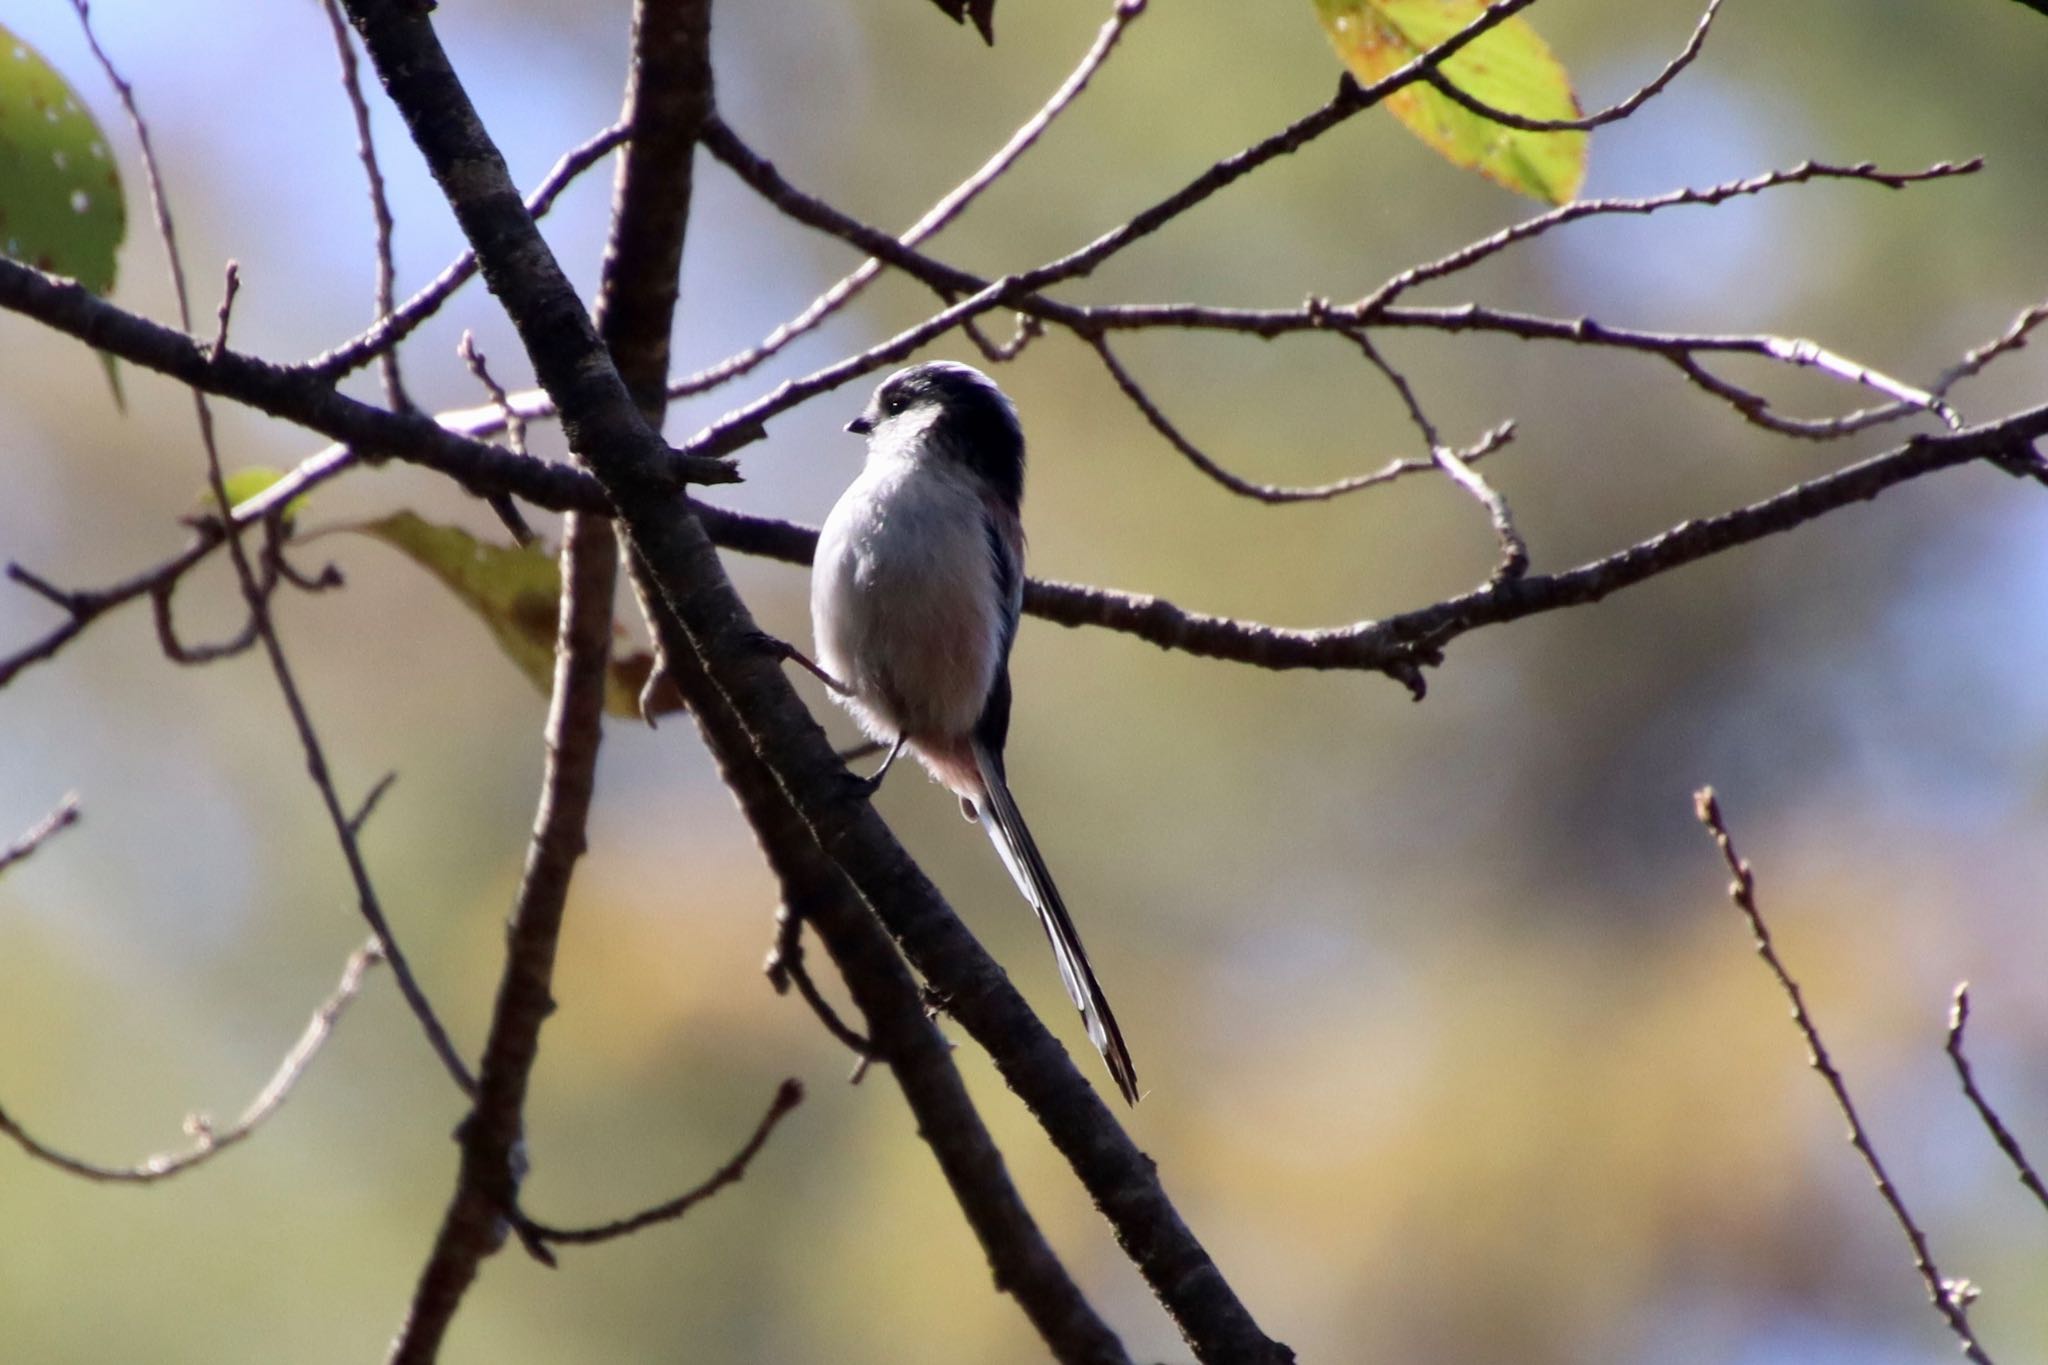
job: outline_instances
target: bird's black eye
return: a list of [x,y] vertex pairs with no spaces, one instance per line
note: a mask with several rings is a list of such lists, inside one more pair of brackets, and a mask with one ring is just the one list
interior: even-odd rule
[[897,390],[884,395],[881,400],[881,407],[886,414],[893,415],[899,414],[904,411],[908,404],[908,400],[901,390]]

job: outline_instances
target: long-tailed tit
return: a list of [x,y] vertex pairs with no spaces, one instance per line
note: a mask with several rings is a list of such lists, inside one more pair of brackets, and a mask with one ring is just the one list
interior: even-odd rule
[[843,688],[838,695],[870,737],[891,747],[868,785],[871,791],[905,748],[961,800],[964,815],[982,824],[1015,882],[1041,919],[1067,990],[1125,1099],[1135,1104],[1140,1094],[1129,1053],[1066,908],[1006,783],[1003,755],[1012,706],[1008,662],[1022,606],[1024,539],[1020,515],[1025,449],[1012,402],[982,372],[960,363],[933,362],[901,370],[886,380],[847,430],[869,437],[865,468],[835,506],[820,532],[812,578],[812,613],[819,664]]

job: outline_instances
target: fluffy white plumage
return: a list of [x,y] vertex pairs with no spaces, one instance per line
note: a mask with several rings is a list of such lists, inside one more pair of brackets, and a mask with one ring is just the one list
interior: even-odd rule
[[848,429],[869,436],[868,461],[821,528],[813,569],[812,606],[818,664],[847,690],[839,698],[873,740],[908,749],[933,776],[961,797],[964,810],[984,827],[1018,888],[1040,917],[1065,985],[1124,1097],[1134,1104],[1140,1095],[1131,1058],[1069,914],[1007,785],[1002,755],[1009,719],[1008,656],[1022,604],[1023,539],[1020,515],[1024,447],[1014,408],[993,382],[969,366],[938,362],[901,371],[881,384],[867,410]]

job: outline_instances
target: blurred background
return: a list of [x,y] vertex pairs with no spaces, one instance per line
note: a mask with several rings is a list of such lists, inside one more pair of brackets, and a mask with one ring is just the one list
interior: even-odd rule
[[[1972,467],[1586,607],[1459,639],[1419,705],[1379,676],[1269,673],[1028,621],[1018,647],[1012,779],[1087,935],[1151,1092],[1128,1122],[1191,1223],[1268,1331],[1310,1361],[1875,1363],[1955,1354],[1734,910],[1690,793],[1715,784],[1786,955],[1943,1270],[1984,1287],[1974,1321],[2002,1360],[2048,1359],[2048,1228],[1959,1095],[1940,1047],[1951,988],[1974,981],[1979,1076],[2021,1139],[2048,1157],[2048,503],[2040,488]],[[530,1111],[531,1210],[561,1224],[621,1214],[691,1186],[737,1147],[785,1074],[811,1091],[740,1184],[677,1224],[540,1269],[513,1251],[492,1261],[454,1328],[448,1361],[1031,1362],[1043,1350],[990,1275],[887,1076],[847,1087],[848,1056],[762,975],[774,890],[686,720],[652,730],[614,723]],[[0,1103],[50,1143],[107,1163],[178,1145],[188,1111],[229,1123],[264,1081],[365,932],[267,668],[255,654],[199,671],[172,667],[132,606],[0,695],[0,842],[77,790],[87,818],[0,882]],[[1588,195],[1649,193],[1816,159],[1907,167],[1983,153],[1985,173],[1896,195],[1849,184],[1570,229],[1426,294],[1643,326],[1801,335],[1921,384],[2043,294],[2048,21],[2007,0],[1811,4],[1731,7],[1699,66],[1635,118],[1594,135]],[[10,1361],[379,1360],[452,1186],[457,1099],[381,976],[280,1115],[248,1146],[160,1188],[95,1188],[0,1148],[0,1316]],[[283,598],[280,620],[348,800],[396,770],[365,844],[395,928],[464,1048],[480,1042],[535,794],[544,703],[461,606],[385,545],[332,535],[299,554],[342,566],[347,592]],[[1496,551],[1479,509],[1444,480],[1416,479],[1328,505],[1260,509],[1201,479],[1143,425],[1080,346],[1050,337],[1000,374],[1032,437],[1032,570],[1293,625],[1340,623],[1423,605],[1482,580]],[[95,23],[152,118],[203,317],[228,257],[242,265],[235,344],[286,360],[313,354],[369,321],[372,236],[326,22],[316,5],[97,3]],[[993,52],[919,0],[799,5],[722,5],[715,54],[726,117],[794,180],[880,225],[907,225],[1034,110],[1088,45],[1108,5],[1001,5]],[[1764,437],[1655,362],[1548,345],[1400,333],[1383,340],[1454,443],[1512,417],[1520,437],[1488,465],[1547,571],[1752,499],[1897,441],[1900,429],[1825,447]],[[989,274],[1057,256],[1328,96],[1338,71],[1310,5],[1157,4],[1079,105],[934,249]],[[1375,114],[1276,164],[1122,258],[1077,297],[1292,305],[1311,292],[1340,299],[1539,209],[1448,166]],[[0,553],[70,587],[107,584],[175,550],[204,478],[186,396],[128,366],[124,415],[87,350],[0,315]],[[1342,346],[1157,335],[1125,344],[1126,359],[1194,439],[1247,477],[1304,484],[1419,452],[1393,395]],[[439,26],[522,184],[617,113],[625,4],[443,6]],[[782,222],[706,160],[688,254],[677,363],[689,369],[752,343],[856,262],[847,250]],[[1047,1234],[1138,1359],[1188,1353],[1036,1127],[970,1043],[957,1056]],[[901,836],[1100,1082],[1031,916],[944,794],[913,775],[879,798]],[[857,468],[864,381],[775,421],[723,503],[816,523]],[[1683,42],[1694,6],[1551,0],[1533,14],[1593,108],[1646,80]],[[118,302],[172,316],[130,139],[63,2],[39,0],[4,17],[89,96],[122,153],[133,206]],[[531,383],[508,328],[475,285],[404,351],[412,395],[435,408],[483,401],[454,351],[467,326],[508,386]],[[924,291],[889,281],[756,377],[673,412],[672,434],[926,315]],[[393,116],[376,109],[406,292],[441,269],[460,241]],[[305,531],[407,508],[490,532],[490,517],[436,478],[395,467],[351,474],[312,500]],[[567,195],[545,229],[580,285],[594,286],[610,184],[604,169]],[[739,559],[731,567],[768,628],[808,639],[802,572]],[[1974,421],[2040,401],[2048,369],[2025,351],[1954,395]],[[290,466],[320,441],[224,407],[228,462]],[[214,563],[178,599],[188,637],[234,629],[233,587]],[[1861,394],[1730,367],[1813,415],[1857,405]],[[0,652],[55,623],[44,602],[0,590]]]

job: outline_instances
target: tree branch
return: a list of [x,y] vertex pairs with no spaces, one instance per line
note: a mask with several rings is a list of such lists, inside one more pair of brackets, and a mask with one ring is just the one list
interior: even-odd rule
[[1972,1067],[1965,1052],[1964,1038],[1971,1007],[1968,983],[1962,983],[1955,989],[1945,1049],[1951,1060],[1964,1092],[1997,1145],[2014,1167],[2020,1183],[2044,1208],[2048,1210],[2048,1188],[2027,1157],[2022,1147],[1977,1085]]
[[[223,536],[238,584],[304,755],[306,769],[334,832],[357,897],[358,906],[430,1046],[457,1085],[467,1091],[474,1084],[395,938],[363,859],[353,823],[343,809],[313,722],[270,615],[266,590],[242,542],[242,528],[234,519],[206,392],[194,386],[192,396],[208,486],[223,529]],[[154,218],[165,253],[181,326],[190,333],[192,318],[185,273],[165,186],[154,154],[148,128],[133,91],[102,48],[91,25],[88,0],[72,0],[89,46],[118,95],[140,148]],[[224,356],[232,305],[237,291],[237,270],[231,261],[226,268],[225,294],[218,313],[218,333],[203,352],[210,364]]]
[[[996,1049],[1006,1072],[1079,1171],[1149,1281],[1204,1359],[1287,1359],[1287,1353],[1266,1339],[1167,1201],[1149,1161],[1132,1145],[1069,1059],[896,844],[877,815],[846,797],[838,760],[775,663],[752,643],[759,636],[696,521],[644,469],[665,453],[630,410],[619,412],[623,388],[584,319],[567,317],[561,300],[574,297],[511,190],[500,158],[477,122],[424,13],[397,0],[347,0],[365,44],[483,263],[484,273],[530,346],[543,385],[561,405],[572,446],[611,492],[637,552],[687,636],[665,646],[694,713],[722,699],[741,723],[730,745],[757,752],[825,846],[977,1038]],[[707,682],[692,689],[681,643],[701,657]]]
[[56,808],[0,851],[0,874],[32,856],[48,840],[80,820],[80,803],[76,793],[65,796]]
[[217,1130],[200,1115],[189,1116],[185,1125],[194,1145],[186,1151],[160,1153],[131,1166],[113,1167],[89,1162],[53,1148],[31,1135],[5,1111],[0,1109],[0,1133],[6,1134],[35,1159],[86,1180],[105,1183],[148,1184],[169,1179],[206,1162],[253,1135],[279,1109],[298,1084],[360,990],[365,973],[385,958],[374,938],[349,957],[335,992],[316,1010],[297,1043],[288,1052],[273,1075],[236,1122],[226,1130]]
[[[424,1365],[436,1359],[447,1330],[483,1259],[499,1249],[507,1223],[519,1230],[532,1254],[553,1263],[538,1233],[519,1213],[519,1188],[524,1171],[524,1106],[545,1020],[553,1012],[552,977],[570,883],[582,852],[594,793],[613,630],[619,545],[606,517],[574,512],[564,522],[555,678],[545,740],[545,771],[534,833],[508,929],[506,959],[480,1070],[476,1105],[460,1130],[461,1161],[456,1187],[390,1359],[396,1365]],[[653,376],[636,386],[657,422],[691,188],[690,153],[710,95],[709,0],[641,0],[634,12],[630,75],[620,126],[634,130],[616,185],[610,249],[603,266],[595,324],[620,371]],[[683,1208],[737,1178],[737,1173],[714,1180]],[[778,1112],[771,1111],[753,1145],[764,1142]],[[486,379],[501,407],[505,395]]]
[[556,1245],[590,1245],[631,1235],[649,1227],[681,1218],[697,1205],[742,1179],[777,1125],[800,1104],[805,1095],[802,1085],[793,1078],[783,1081],[752,1135],[728,1162],[699,1185],[677,1197],[633,1215],[599,1225],[576,1228],[560,1228],[528,1220],[525,1231],[542,1243]]
[[1848,1126],[1848,1140],[1868,1169],[1882,1198],[1903,1231],[1931,1302],[1960,1342],[1964,1356],[1981,1365],[1990,1365],[1990,1359],[1974,1336],[1966,1317],[1967,1282],[1944,1279],[1935,1263],[1926,1237],[1913,1219],[1869,1139],[1841,1073],[1832,1060],[1798,986],[1778,956],[1770,932],[1756,903],[1754,874],[1749,864],[1739,856],[1726,829],[1713,789],[1703,787],[1695,793],[1696,816],[1710,832],[1732,877],[1727,894],[1746,919],[1757,951],[1788,1000],[1794,1020],[1806,1044],[1809,1064],[1823,1079]]

